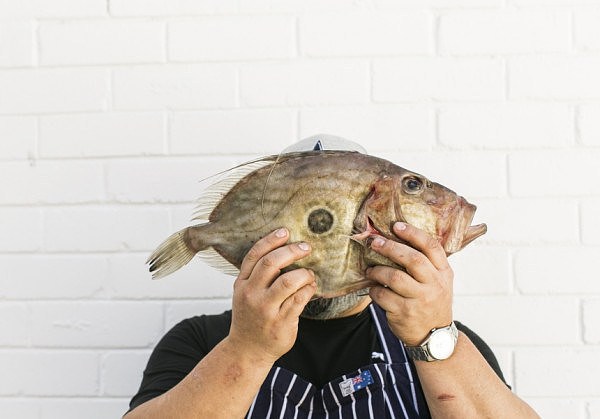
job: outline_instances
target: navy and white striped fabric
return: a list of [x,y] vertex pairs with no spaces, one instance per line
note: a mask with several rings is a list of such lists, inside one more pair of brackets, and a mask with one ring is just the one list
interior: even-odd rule
[[[407,360],[403,345],[390,330],[383,310],[371,303],[370,310],[384,354],[384,360],[364,367],[354,372],[335,379],[320,389],[288,370],[275,366],[269,373],[250,408],[246,417],[251,419],[266,418],[280,419],[313,418],[403,418],[407,419],[420,418],[431,418],[416,374]],[[340,384],[350,378],[355,377],[368,370],[372,383],[347,395],[343,394]]]

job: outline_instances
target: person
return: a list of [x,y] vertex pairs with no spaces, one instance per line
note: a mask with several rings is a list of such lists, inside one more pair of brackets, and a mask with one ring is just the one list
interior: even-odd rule
[[[310,270],[296,269],[282,273],[283,269],[310,254],[310,243],[288,243],[289,231],[283,226],[255,243],[244,258],[233,288],[232,309],[220,315],[198,316],[181,321],[163,337],[150,356],[138,393],[132,399],[125,419],[146,418],[342,418],[534,418],[539,416],[510,390],[490,348],[472,331],[452,318],[453,272],[439,242],[425,232],[405,223],[394,223],[393,231],[399,241],[375,238],[370,245],[372,249],[404,267],[406,271],[384,266],[371,267],[365,275],[377,283],[366,295],[359,292],[331,299],[311,299],[316,289],[314,274]],[[306,149],[362,149],[354,143],[335,137],[319,136],[302,141],[286,151]]]

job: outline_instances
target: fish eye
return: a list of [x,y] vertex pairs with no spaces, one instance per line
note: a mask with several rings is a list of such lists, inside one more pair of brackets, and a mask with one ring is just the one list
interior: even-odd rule
[[332,213],[322,207],[311,212],[308,217],[308,227],[313,233],[320,234],[324,233],[328,231],[332,228],[334,220]]
[[423,188],[424,184],[422,180],[414,176],[410,176],[403,179],[403,188],[406,193],[413,194],[420,192]]

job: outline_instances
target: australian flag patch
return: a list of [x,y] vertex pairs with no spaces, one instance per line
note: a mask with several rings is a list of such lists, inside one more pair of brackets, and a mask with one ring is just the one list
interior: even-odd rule
[[366,387],[374,382],[370,371],[367,370],[362,372],[358,375],[354,377],[345,380],[339,383],[340,389],[343,396],[347,396],[361,389]]

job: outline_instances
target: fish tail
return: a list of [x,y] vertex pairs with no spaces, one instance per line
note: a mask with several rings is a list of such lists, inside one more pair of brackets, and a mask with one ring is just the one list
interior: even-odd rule
[[180,230],[169,237],[152,253],[146,262],[149,266],[149,270],[152,274],[153,279],[161,278],[170,274],[176,271],[185,265],[200,251],[207,249],[209,245],[206,241],[206,234],[202,232],[207,224],[201,224]]

